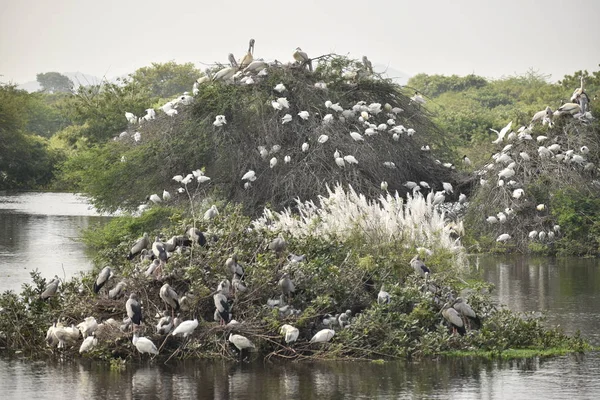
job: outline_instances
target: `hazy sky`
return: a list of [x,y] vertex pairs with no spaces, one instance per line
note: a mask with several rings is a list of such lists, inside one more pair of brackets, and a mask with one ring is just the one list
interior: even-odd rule
[[34,79],[38,72],[81,72],[97,76],[113,77],[129,73],[152,62],[194,62],[198,67],[218,61],[227,62],[227,53],[232,52],[239,58],[246,50],[249,38],[256,38],[255,56],[271,60],[289,61],[294,50],[298,45],[312,57],[332,52],[360,58],[364,53],[373,61],[413,75],[421,72],[463,75],[473,73],[487,77],[498,77],[526,72],[530,67],[552,76],[552,81],[580,69],[596,71],[600,62],[600,0],[509,0],[489,2],[484,0],[353,0],[255,1],[213,0],[0,0],[0,76],[0,81],[23,83]]

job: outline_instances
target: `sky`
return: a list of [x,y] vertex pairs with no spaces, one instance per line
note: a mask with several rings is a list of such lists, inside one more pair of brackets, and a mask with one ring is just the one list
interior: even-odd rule
[[42,72],[79,72],[109,78],[125,75],[151,63],[173,60],[179,63],[192,62],[201,69],[217,61],[225,63],[230,52],[240,58],[246,50],[249,38],[256,39],[254,57],[267,60],[292,61],[293,50],[299,46],[311,57],[332,53],[360,58],[366,54],[374,64],[385,65],[408,74],[475,74],[490,78],[521,74],[531,69],[551,75],[550,80],[555,81],[578,70],[600,71],[600,0],[509,0],[489,2],[482,0],[387,0],[367,1],[307,0],[301,1],[175,0],[0,0],[0,82],[22,83],[35,80],[36,74]]

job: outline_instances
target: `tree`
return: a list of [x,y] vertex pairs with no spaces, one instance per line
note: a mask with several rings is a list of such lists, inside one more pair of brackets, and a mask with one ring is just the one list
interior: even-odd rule
[[66,76],[61,74],[57,72],[48,72],[46,73],[41,73],[37,74],[36,78],[38,82],[42,87],[43,91],[52,93],[61,92],[71,92],[74,86],[73,82]]
[[173,61],[163,63],[154,63],[150,66],[140,68],[130,75],[133,84],[138,84],[150,90],[151,95],[160,98],[167,98],[181,94],[186,91],[190,91],[195,80],[201,75],[201,71],[194,67],[193,63],[178,64]]

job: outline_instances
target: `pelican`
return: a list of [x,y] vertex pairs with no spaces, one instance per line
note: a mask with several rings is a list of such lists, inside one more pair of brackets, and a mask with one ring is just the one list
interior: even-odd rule
[[120,281],[114,288],[109,291],[108,295],[109,299],[110,299],[114,300],[119,298],[124,294],[124,290],[126,286],[126,284],[124,281]]
[[583,73],[580,77],[580,87],[574,90],[573,94],[570,99],[571,102],[577,102],[578,98],[584,94],[584,78]]
[[135,256],[135,255],[139,253],[144,249],[148,248],[150,244],[148,236],[149,235],[145,232],[142,237],[138,239],[132,247],[127,258],[128,260],[132,260]]
[[323,329],[318,332],[311,338],[310,343],[322,343],[327,342],[331,340],[335,334],[335,331],[331,329]]
[[373,69],[372,64],[370,60],[368,60],[367,56],[363,56],[362,59],[363,64],[365,69],[368,73],[373,74]]
[[457,310],[451,307],[450,307],[449,303],[445,303],[442,308],[441,313],[443,317],[451,326],[454,334],[457,330],[460,335],[464,335],[466,332],[463,321],[459,314]]
[[553,112],[549,106],[548,106],[543,110],[536,113],[535,113],[531,121],[530,125],[532,125],[536,122],[544,119],[545,118],[552,118],[553,114]]
[[419,255],[417,255],[411,259],[410,264],[411,266],[415,271],[417,273],[423,277],[427,274],[431,272],[426,266],[421,259]]
[[132,342],[138,351],[138,352],[142,353],[147,353],[155,355],[159,354],[158,349],[151,340],[145,337],[139,337],[135,333],[132,340]]
[[179,296],[171,286],[166,282],[161,288],[159,292],[160,297],[167,306],[171,308],[172,312],[172,316],[174,319],[174,313],[179,310]]
[[44,290],[40,295],[41,300],[46,300],[51,297],[55,295],[58,289],[60,282],[60,280],[56,274],[55,277],[51,282],[47,284]]
[[255,60],[250,63],[243,71],[245,73],[253,72],[254,73],[259,73],[264,70],[268,67],[268,64],[261,59],[262,60]]
[[295,342],[298,338],[299,334],[299,330],[296,328],[288,324],[285,324],[281,326],[280,330],[280,334],[284,335],[284,339],[287,344],[289,344]]
[[384,285],[382,285],[380,291],[379,291],[377,300],[378,304],[389,304],[391,300],[391,298],[390,294],[386,291],[384,289]]
[[310,71],[312,72],[312,63],[306,52],[302,51],[301,47],[297,47],[294,52],[293,54],[293,58],[299,63],[301,67],[305,65],[308,65]]
[[113,275],[112,269],[107,266],[102,269],[94,283],[93,289],[96,294],[97,294],[106,283]]
[[131,293],[126,303],[126,311],[128,317],[134,325],[139,325],[143,319],[141,306],[138,300],[137,294]]
[[558,108],[554,114],[555,116],[559,116],[565,114],[569,114],[574,115],[581,112],[581,108],[579,104],[575,103],[565,103]]
[[193,319],[195,320],[189,320],[181,322],[173,331],[172,334],[174,336],[181,334],[184,338],[192,334],[194,330],[198,327],[198,319]]
[[[223,81],[223,82],[232,80],[237,70],[237,63],[235,63],[235,67],[233,64],[232,66],[223,68],[213,75],[212,80],[213,81]],[[235,59],[233,60],[230,59],[230,62],[233,61],[235,62]],[[229,55],[232,56],[232,54]]]
[[255,41],[252,37],[249,42],[249,45],[247,53],[242,58],[239,63],[239,69],[244,69],[250,65],[253,61],[253,54]]

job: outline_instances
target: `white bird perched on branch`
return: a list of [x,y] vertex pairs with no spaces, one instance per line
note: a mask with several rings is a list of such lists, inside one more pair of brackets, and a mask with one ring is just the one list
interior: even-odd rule
[[214,122],[213,123],[214,126],[219,127],[224,126],[222,125],[227,124],[226,117],[223,115],[217,115]]
[[281,97],[277,99],[277,103],[279,103],[282,107],[283,108],[289,108],[289,103],[286,97]]
[[450,183],[446,182],[442,182],[443,189],[448,193],[453,193],[453,187]]
[[280,93],[281,93],[287,89],[283,83],[278,83],[274,88],[274,90]]
[[130,124],[134,124],[138,122],[138,118],[132,113],[128,112],[125,112],[125,116],[128,121]]
[[287,114],[282,117],[282,124],[288,123],[288,122],[292,121],[292,115],[288,114]]
[[251,170],[247,171],[242,177],[242,180],[246,180],[250,182],[252,182],[256,180],[256,175],[255,171]]
[[175,109],[171,109],[167,111],[166,114],[171,117],[174,117],[174,115],[178,114],[178,111]]
[[138,337],[137,334],[134,334],[132,342],[136,348],[140,353],[147,353],[155,355],[159,354],[158,350],[154,344],[151,340],[145,337]]
[[244,69],[250,65],[253,61],[253,54],[255,41],[252,37],[249,42],[249,45],[247,53],[242,58],[239,63],[239,69]]
[[356,158],[352,155],[347,155],[343,157],[344,161],[350,164],[358,164],[358,162]]
[[331,340],[335,334],[335,331],[331,329],[323,329],[318,332],[311,338],[310,343],[322,343],[327,342]]
[[358,141],[364,141],[364,139],[362,135],[361,135],[357,132],[350,132],[350,136],[351,136],[353,140]]
[[524,190],[521,188],[517,188],[519,189],[515,189],[512,194],[512,197],[517,199],[521,198],[524,194]]
[[284,335],[284,338],[285,342],[289,344],[294,342],[298,339],[299,335],[299,330],[296,328],[288,324],[285,324],[281,326],[280,330],[280,334]]
[[81,333],[82,337],[86,338],[94,333],[98,327],[98,324],[95,318],[96,317],[91,316],[85,318],[84,321],[77,325],[77,327]]
[[305,142],[305,143],[302,144],[301,148],[302,152],[306,152],[308,151],[310,146],[309,145],[309,144]]
[[84,339],[79,349],[79,353],[82,354],[82,353],[90,351],[91,349],[97,345],[98,341],[94,336],[89,336]]
[[170,335],[175,336],[181,334],[184,338],[192,334],[194,331],[198,326],[198,321],[199,320],[196,319],[192,320],[187,320],[180,323]]
[[219,213],[217,208],[216,205],[212,205],[204,214],[204,220],[210,220],[216,217]]
[[302,111],[298,113],[298,117],[299,115],[303,120],[307,120],[309,118],[309,114],[308,111]]
[[276,166],[278,161],[276,157],[272,157],[274,158],[271,158],[270,163],[270,167],[271,169],[275,167]]
[[306,52],[302,51],[301,47],[297,47],[294,52],[293,54],[293,58],[302,66],[307,65],[310,71],[312,71],[312,63]]
[[507,241],[511,239],[511,236],[509,234],[505,233],[500,235],[499,235],[496,240],[498,242],[503,242]]
[[324,135],[320,135],[317,141],[319,142],[317,143],[323,144],[327,142],[329,138],[328,136],[323,134]]

